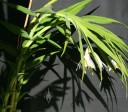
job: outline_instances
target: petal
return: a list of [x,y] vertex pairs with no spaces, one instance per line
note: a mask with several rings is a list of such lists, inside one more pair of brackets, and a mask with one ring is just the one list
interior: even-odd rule
[[103,63],[100,58],[97,54],[97,53],[94,52],[95,56],[97,59],[97,60],[99,63],[101,70],[103,67]]
[[117,68],[120,69],[119,65],[113,60],[111,60],[112,63],[116,70]]

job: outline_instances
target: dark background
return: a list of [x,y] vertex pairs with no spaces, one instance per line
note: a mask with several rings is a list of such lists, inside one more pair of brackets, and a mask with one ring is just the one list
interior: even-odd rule
[[[72,72],[69,69],[67,70],[69,64],[64,62],[64,59],[61,60],[57,57],[53,57],[53,59],[51,59],[49,64],[48,65],[47,60],[44,65],[40,68],[40,72],[35,74],[31,79],[27,85],[23,89],[23,91],[27,90],[27,93],[20,103],[19,106],[21,108],[22,112],[66,112],[64,111],[71,112],[75,111],[78,112],[83,112],[85,107],[86,112],[106,112],[105,105],[103,101],[102,100],[104,99],[108,106],[110,110],[110,112],[127,112],[128,110],[128,101],[126,98],[126,93],[125,88],[117,78],[115,75],[114,77],[116,81],[112,81],[115,85],[116,97],[116,101],[114,95],[107,87],[102,89],[102,92],[101,90],[99,86],[100,86],[100,84],[98,78],[94,75],[87,74],[85,77],[84,83],[82,84],[82,88],[84,91],[83,99],[83,103],[82,103],[81,99],[79,95],[79,91],[77,85],[72,76]],[[95,11],[92,13],[95,15],[97,15],[109,17],[120,21],[126,24],[128,23],[128,1],[126,0],[93,0],[93,2],[89,5],[87,7],[80,15],[85,14],[94,9],[97,7],[100,7]],[[0,18],[16,24],[22,27],[23,27],[23,24],[25,16],[21,13],[12,9],[8,8],[4,5],[0,4]],[[114,24],[110,25],[106,25],[105,27],[111,30],[121,37],[123,37],[125,42],[127,43],[128,38],[127,37],[128,34],[127,29],[120,25]],[[13,43],[15,47],[17,43],[17,39],[16,36],[11,34],[12,33],[7,33],[6,29],[1,26],[0,27],[0,32],[1,36],[0,38],[6,41]],[[58,10],[77,2],[81,0],[58,0],[58,2],[54,4],[54,10]],[[42,6],[48,1],[46,0],[33,0],[33,4],[32,9],[36,9]],[[8,0],[9,2],[13,3],[17,3],[22,5],[27,6],[27,1]],[[48,98],[52,97],[49,103],[46,99],[48,92],[49,91],[51,96],[48,97]],[[1,59],[4,59],[4,56],[2,50],[1,53]],[[4,68],[5,65],[1,63],[0,65],[1,69]],[[59,73],[60,77],[57,75]],[[84,103],[84,108],[82,104],[83,104]],[[74,75],[78,75],[80,74],[76,74]],[[60,78],[61,76],[61,80],[59,80]],[[48,69],[45,68],[48,67]],[[75,104],[73,102],[74,100]],[[117,99],[117,104],[116,102]]]

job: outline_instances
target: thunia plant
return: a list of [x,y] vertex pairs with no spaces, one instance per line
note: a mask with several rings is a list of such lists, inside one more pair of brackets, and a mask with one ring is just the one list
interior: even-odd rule
[[[52,4],[58,0],[52,0],[48,3],[39,9],[34,11],[19,5],[15,4],[8,3],[4,1],[0,0],[0,2],[6,3],[9,7],[13,8],[33,17],[27,28],[21,28],[13,24],[0,20],[0,24],[7,28],[8,30],[17,35],[20,35],[20,41],[17,48],[15,48],[10,44],[0,41],[0,48],[6,53],[12,56],[15,60],[12,61],[5,58],[5,62],[9,71],[7,83],[4,87],[1,84],[1,91],[0,96],[2,100],[2,104],[0,106],[0,112],[16,112],[17,108],[17,104],[23,95],[21,93],[21,89],[29,80],[32,74],[40,64],[44,62],[48,57],[52,57],[54,55],[58,55],[62,57],[66,55],[68,47],[74,47],[78,53],[80,61],[75,65],[82,71],[81,80],[83,80],[85,76],[87,68],[93,73],[98,74],[100,78],[101,84],[103,81],[103,70],[105,69],[108,74],[112,71],[117,74],[119,78],[126,87],[127,89],[127,83],[128,71],[126,63],[128,59],[127,55],[128,51],[128,46],[115,34],[109,30],[103,27],[102,25],[114,23],[124,25],[126,28],[127,26],[120,22],[113,19],[108,18],[99,16],[91,15],[78,16],[78,13],[87,5],[92,1],[90,0],[84,0],[66,8],[56,12],[52,8]],[[72,34],[76,31],[78,35],[75,36],[75,40]],[[58,36],[62,34],[62,37]],[[98,53],[95,51],[97,49]]]

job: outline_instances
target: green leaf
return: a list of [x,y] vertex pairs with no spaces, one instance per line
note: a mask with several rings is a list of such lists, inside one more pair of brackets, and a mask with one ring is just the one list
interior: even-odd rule
[[122,59],[121,55],[118,55],[118,57],[120,60],[121,64],[119,66],[120,68],[125,81],[126,83],[126,77],[128,77],[128,69],[125,63],[123,57]]
[[17,35],[21,35],[21,37],[25,37],[25,38],[29,39],[28,33],[26,31],[19,27],[13,24],[0,20],[0,24],[1,24],[8,29],[8,30]]
[[66,39],[64,43],[64,46],[63,51],[61,55],[62,56],[65,52],[68,45],[68,41],[71,36],[71,34],[70,21],[69,20],[65,18],[66,20],[66,24],[65,35]]
[[26,63],[26,69],[31,69],[37,66],[43,62],[41,61],[43,61],[48,57],[45,55],[38,57],[29,62]]
[[52,6],[50,4],[49,6],[41,8],[41,9],[34,11],[37,13],[54,13],[53,9],[52,11]]
[[40,13],[41,12],[46,13],[50,13],[48,12],[53,13],[55,11],[52,10],[52,6],[50,6],[58,0],[52,0],[49,2],[43,7],[35,11],[35,12],[39,12]]
[[122,40],[116,35],[109,30],[108,30],[101,26],[94,24],[89,23],[89,22],[84,20],[83,23],[83,25],[84,23],[87,29],[88,27],[88,29],[93,31],[99,34],[100,36],[106,40],[107,37],[110,41],[112,41],[115,45],[119,46],[124,50],[128,52],[128,46],[122,41],[124,40]]
[[53,26],[47,26],[35,34],[32,38],[35,39],[42,35],[44,33],[52,27]]
[[64,26],[56,26],[56,27],[65,37],[65,33],[66,27]]
[[39,24],[40,25],[36,28],[35,32],[38,32],[45,27],[47,27],[45,26],[51,22],[53,18],[47,17],[43,19],[42,19]]
[[[120,45],[118,46],[115,45],[116,47],[117,52],[119,52],[119,54],[121,54],[121,55],[126,61],[128,61],[128,57],[127,54],[125,53],[128,52],[128,51],[126,51],[126,52],[122,49],[122,47],[120,47]],[[127,50],[128,50],[128,49]]]
[[37,48],[32,48],[27,52],[25,52],[27,53],[23,56],[27,59],[34,54],[36,54],[36,52],[45,50],[47,48],[38,48],[38,46],[35,47]]
[[79,45],[80,49],[79,47],[78,49],[80,53],[81,60],[82,70],[82,81],[84,79],[84,75],[85,71],[86,67],[85,69],[84,55],[83,47],[82,40],[82,36],[80,31],[78,29],[78,35],[79,41]]
[[52,51],[49,55],[49,56],[59,53],[61,51]]
[[100,16],[90,15],[85,15],[87,16],[83,16],[82,19],[87,21],[90,22],[101,24],[105,24],[118,23],[122,24],[122,23],[116,20],[109,18]]
[[25,48],[29,48],[32,44],[34,41],[35,40],[39,38],[43,33],[51,28],[51,26],[47,26],[41,30],[34,35],[31,39],[32,40],[27,40],[23,42],[22,46]]
[[[113,35],[115,36],[113,37],[112,33],[108,33],[108,31],[101,32],[102,30],[101,31],[102,28],[97,29],[94,25],[88,24],[88,22],[84,22],[83,20],[76,16],[71,15],[70,17],[73,19],[77,26],[78,24],[79,27],[86,36],[87,36],[98,46],[111,57],[119,64],[120,64],[120,62],[118,58],[117,59],[116,55],[114,55],[112,51],[99,39],[98,38],[97,36],[92,33],[92,32],[87,29],[88,27],[90,30],[94,30],[93,29],[98,33],[102,34],[102,35],[106,36],[106,34],[110,37],[111,35],[111,39],[112,38],[116,37],[118,40],[117,36]],[[121,41],[122,45],[123,44],[125,43]]]
[[[84,20],[79,17],[74,15],[67,12],[58,12],[57,15],[63,17],[64,19],[66,14],[67,19],[71,21],[71,22],[75,27],[77,31],[78,29],[82,31],[80,32],[83,32],[85,36],[89,37],[96,45],[97,46],[102,49],[105,53],[115,61],[116,61],[118,65],[122,65],[120,67],[123,74],[127,74],[127,71],[124,63],[123,65],[121,59],[120,60],[118,56],[120,55],[115,51],[114,51],[112,47],[110,48],[112,49],[108,48],[108,47],[104,42],[103,40],[104,39],[106,41],[107,41],[106,38],[109,38],[112,42],[118,46],[119,43],[121,46],[122,51],[124,49],[128,49],[128,46],[119,38],[113,33],[110,31],[98,25],[90,23],[89,22]],[[101,37],[98,36],[94,35],[96,34],[91,31],[93,31],[97,33],[101,36]],[[101,38],[102,37],[103,39],[101,41]]]
[[65,52],[68,45],[68,40],[65,40],[64,44],[63,51],[61,55],[62,57]]
[[67,39],[69,41],[73,44],[76,44],[72,37],[71,36],[71,29],[66,29],[66,27],[64,26],[57,26],[57,28]]
[[105,52],[111,57],[116,60],[118,61],[116,62],[119,62],[117,58],[115,56],[108,48],[104,43],[100,40],[92,33],[87,29],[86,28],[85,32],[91,40]]
[[36,43],[36,44],[41,45],[42,44],[53,37],[57,34],[57,31],[54,31],[44,36],[41,36],[41,35],[37,38],[35,39]]
[[91,24],[87,22],[84,23],[86,23],[85,26],[89,29],[94,31],[100,35],[100,36],[104,38],[105,36],[105,38],[109,38],[112,42],[118,46],[119,46],[126,51],[128,51],[128,46],[122,41],[124,40],[122,40],[118,37],[116,36],[118,35],[116,35],[109,30],[105,29],[105,28],[95,24]]
[[[85,26],[86,26],[89,27],[90,25],[86,23],[88,22],[83,23],[82,21],[82,24],[80,23],[78,24],[84,25],[83,27],[82,25],[81,29],[83,30],[84,33],[85,31],[86,36],[87,34],[89,38],[98,46],[106,53],[114,60],[117,62],[120,67],[121,71],[125,74],[127,74],[127,71],[124,63],[123,65],[122,62],[119,58],[118,56],[119,56],[113,48],[109,49],[102,41],[97,38],[99,37],[97,37],[91,32],[87,29],[86,28]],[[99,33],[105,36],[112,37],[110,39],[114,38],[116,35],[112,35],[112,33],[107,33],[110,31],[104,31],[103,33],[101,29],[103,28],[97,30],[99,31],[96,33]],[[93,29],[96,27],[92,26],[88,29]],[[126,46],[123,42],[122,40],[121,42],[119,41],[121,43],[125,45]],[[116,39],[115,41],[117,41]]]
[[3,0],[0,0],[0,2],[6,3],[9,7],[13,8],[22,12],[26,14],[33,15],[31,16],[36,16],[36,13],[34,11],[30,10],[27,8],[20,5],[14,4],[9,3]]
[[61,49],[61,46],[55,42],[49,39],[46,41],[49,42],[51,45],[56,47],[57,48]]
[[31,61],[27,62],[26,65],[26,70],[31,69],[37,66],[43,62],[46,58],[50,56],[60,52],[61,51],[52,51],[51,53],[47,54],[37,57]]
[[74,15],[78,13],[84,8],[86,8],[84,7],[92,1],[93,0],[84,0],[82,1],[77,3],[69,7],[59,11],[60,12],[67,12],[71,14],[75,14]]
[[57,28],[66,38],[65,42],[64,43],[63,51],[61,55],[62,56],[65,52],[68,45],[69,41],[74,44],[74,42],[71,36],[71,29],[69,29],[64,26],[57,26]]

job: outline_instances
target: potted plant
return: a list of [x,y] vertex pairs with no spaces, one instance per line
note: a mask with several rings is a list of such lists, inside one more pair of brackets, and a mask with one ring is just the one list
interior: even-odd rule
[[[106,71],[109,75],[110,71],[112,71],[119,76],[123,84],[127,87],[127,83],[128,71],[127,66],[124,62],[128,60],[127,54],[128,50],[128,46],[116,35],[109,30],[100,25],[107,24],[116,23],[121,24],[127,27],[127,26],[120,22],[113,19],[108,18],[99,16],[91,15],[78,16],[77,14],[88,4],[92,1],[90,0],[84,0],[59,11],[55,12],[52,8],[52,4],[58,0],[52,0],[38,10],[33,11],[28,8],[15,4],[13,4],[0,0],[0,2],[6,3],[8,6],[20,11],[27,15],[26,19],[26,23],[23,29],[13,24],[0,20],[0,24],[7,28],[10,32],[20,35],[18,44],[18,48],[13,48],[12,45],[8,44],[5,42],[0,41],[0,48],[5,52],[13,56],[14,61],[9,60],[5,59],[6,66],[8,70],[8,81],[5,87],[1,86],[1,94],[0,96],[2,100],[0,111],[3,112],[17,112],[17,105],[19,101],[22,97],[21,90],[24,85],[28,82],[31,76],[40,64],[50,57],[56,55],[60,57],[64,57],[68,56],[68,51],[70,51],[69,47],[74,48],[77,53],[79,58],[78,63],[74,63],[76,67],[80,70],[82,75],[80,78],[82,80],[84,79],[87,69],[89,69],[91,73],[96,73],[99,78],[102,84],[104,80],[103,72]],[[33,18],[29,24],[28,22],[28,15],[32,16]],[[77,32],[77,40],[71,35],[75,32]],[[30,0],[30,4],[33,2]],[[72,57],[68,57],[72,59]]]

